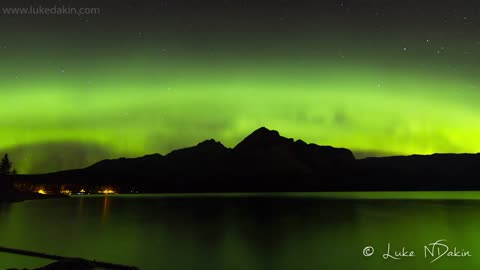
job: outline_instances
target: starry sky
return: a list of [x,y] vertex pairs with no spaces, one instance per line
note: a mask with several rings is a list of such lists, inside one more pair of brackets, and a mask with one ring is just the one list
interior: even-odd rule
[[[20,173],[37,173],[83,167],[105,158],[132,157],[158,152],[164,154],[174,149],[194,145],[206,139],[215,138],[231,148],[256,128],[263,126],[278,130],[283,135],[319,144],[350,148],[358,157],[441,152],[480,152],[480,2],[461,0],[434,1],[394,0],[337,0],[313,1],[291,0],[265,1],[243,0],[165,0],[152,3],[145,1],[8,1],[1,1],[0,28],[0,153],[8,152]],[[54,7],[97,8],[101,14],[25,15],[8,15],[3,8],[30,7]]]

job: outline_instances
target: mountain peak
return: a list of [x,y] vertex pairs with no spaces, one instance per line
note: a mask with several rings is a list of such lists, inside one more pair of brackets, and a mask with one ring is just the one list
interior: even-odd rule
[[265,148],[291,141],[291,140],[284,137],[280,136],[279,132],[275,130],[270,130],[265,127],[261,127],[253,132],[238,144],[234,149],[237,150],[259,149]]
[[278,131],[274,130],[271,130],[265,127],[261,127],[259,128],[253,132],[252,133],[251,135],[258,135],[256,136],[265,135],[280,136]]
[[213,139],[203,141],[195,146],[185,148],[177,149],[168,154],[167,157],[171,158],[174,157],[189,155],[197,155],[206,154],[223,153],[229,150],[229,149],[224,146],[221,142],[216,141]]
[[208,139],[210,140],[206,140],[198,144],[197,145],[198,148],[205,149],[217,150],[221,149],[222,150],[226,149],[224,145],[220,142],[213,139]]

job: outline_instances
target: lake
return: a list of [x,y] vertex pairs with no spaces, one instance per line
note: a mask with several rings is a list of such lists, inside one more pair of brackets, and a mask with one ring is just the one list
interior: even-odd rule
[[[133,195],[77,196],[67,199],[44,200],[0,205],[0,246],[37,251],[59,255],[85,258],[136,266],[143,270],[175,269],[222,269],[237,270],[273,269],[278,270],[319,269],[477,269],[480,265],[480,192],[348,192],[340,193],[225,194],[179,195]],[[50,261],[0,253],[0,270],[11,267],[30,268],[47,265]]]

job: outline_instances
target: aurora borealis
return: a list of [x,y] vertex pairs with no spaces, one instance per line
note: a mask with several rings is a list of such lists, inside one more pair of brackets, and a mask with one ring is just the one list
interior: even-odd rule
[[265,3],[239,1],[165,1],[155,4],[139,1],[118,1],[114,7],[97,1],[9,1],[0,7],[65,5],[102,8],[101,15],[79,16],[1,15],[0,35],[0,152],[9,152],[20,173],[35,173],[82,167],[104,158],[133,157],[157,152],[165,154],[174,149],[193,145],[205,139],[214,138],[231,147],[256,128],[263,126],[278,130],[282,135],[320,144],[349,148],[359,156],[445,152],[480,152],[480,136],[480,4],[473,1],[373,1],[272,1]]

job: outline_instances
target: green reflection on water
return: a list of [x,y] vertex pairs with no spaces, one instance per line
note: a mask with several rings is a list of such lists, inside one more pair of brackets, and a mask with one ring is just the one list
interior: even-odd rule
[[[123,195],[111,196],[80,196],[67,199],[17,203],[0,207],[0,245],[67,256],[81,257],[138,266],[143,269],[353,269],[474,269],[480,265],[480,215],[480,192],[339,192],[333,193],[230,194]],[[473,257],[457,258],[443,258],[432,264],[423,255],[423,246],[440,239],[447,239],[449,245],[469,250]],[[11,267],[31,267],[44,265],[49,261],[0,254],[0,269]],[[397,251],[403,247],[416,252],[417,256],[396,261],[382,259],[388,243]],[[375,254],[370,257],[363,257],[362,252],[365,246],[374,246]]]

